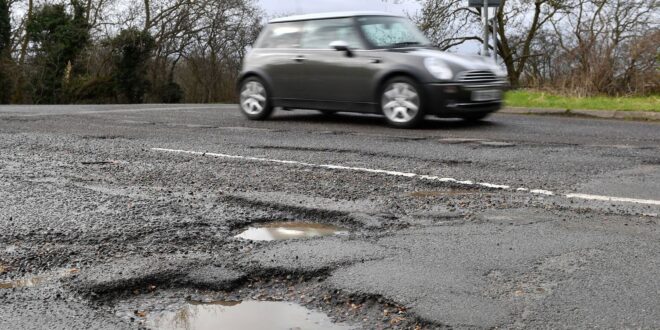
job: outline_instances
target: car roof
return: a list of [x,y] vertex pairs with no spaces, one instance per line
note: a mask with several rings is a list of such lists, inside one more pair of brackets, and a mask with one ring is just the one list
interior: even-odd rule
[[340,18],[362,16],[383,16],[402,17],[399,15],[385,12],[371,11],[348,11],[344,12],[337,12],[317,13],[313,14],[297,15],[273,19],[268,23],[278,23],[295,21],[314,20],[336,18]]

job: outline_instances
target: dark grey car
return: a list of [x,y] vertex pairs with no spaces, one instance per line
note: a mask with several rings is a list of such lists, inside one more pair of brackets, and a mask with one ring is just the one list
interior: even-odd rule
[[243,69],[239,77],[240,108],[247,117],[254,120],[267,119],[276,107],[286,110],[297,109],[315,109],[325,113],[340,112],[382,113],[390,124],[397,127],[413,127],[422,121],[426,115],[463,118],[467,120],[480,120],[501,108],[503,90],[507,87],[506,73],[488,59],[476,56],[461,56],[434,49],[420,31],[406,18],[384,13],[370,13],[350,12],[295,16],[273,20],[266,27],[245,59]]

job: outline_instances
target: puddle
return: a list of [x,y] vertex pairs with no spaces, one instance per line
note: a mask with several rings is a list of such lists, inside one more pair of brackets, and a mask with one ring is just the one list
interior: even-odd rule
[[485,141],[481,139],[461,138],[443,138],[438,140],[440,143],[453,144],[460,144],[478,142]]
[[486,146],[498,148],[512,147],[516,145],[515,144],[506,142],[490,141],[483,141],[485,142],[480,142],[481,145]]
[[36,276],[38,277],[34,277],[25,279],[21,279],[12,281],[8,281],[0,282],[0,289],[10,289],[14,288],[33,287],[38,285],[46,280],[44,277],[42,277]]
[[251,227],[234,237],[256,241],[266,241],[308,238],[325,236],[342,235],[348,235],[348,230],[340,227],[329,225],[314,223],[280,222],[278,223],[271,223],[256,227]]
[[59,271],[53,274],[43,275],[20,279],[4,281],[0,281],[0,289],[27,288],[34,287],[47,282],[51,282],[59,278],[67,276],[78,273],[80,271],[76,268],[71,269]]
[[145,324],[146,328],[165,330],[186,330],[193,329],[197,330],[226,329],[257,330],[267,329],[280,330],[296,329],[315,330],[335,330],[352,329],[346,325],[334,324],[327,315],[310,310],[302,306],[287,302],[253,301],[236,302],[228,301],[218,301],[209,303],[195,302],[189,302],[182,308],[176,311],[169,311],[149,313],[144,314],[146,319]]

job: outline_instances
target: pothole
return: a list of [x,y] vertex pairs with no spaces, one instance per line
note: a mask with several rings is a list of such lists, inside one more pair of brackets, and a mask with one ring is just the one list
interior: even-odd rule
[[344,228],[332,225],[315,223],[293,222],[277,222],[256,226],[250,227],[234,237],[254,241],[266,241],[283,240],[309,238],[328,236],[348,235],[349,231]]
[[148,313],[141,312],[135,313],[142,315],[145,320],[144,325],[148,328],[166,330],[180,330],[195,329],[199,330],[214,329],[235,329],[250,330],[273,329],[301,329],[334,330],[353,329],[346,325],[333,323],[327,314],[308,309],[300,305],[294,303],[278,301],[265,301],[249,300],[247,301],[216,301],[204,302],[190,301],[181,308],[175,311],[167,311]]
[[443,138],[438,140],[440,143],[453,144],[458,144],[471,143],[483,141],[485,140],[481,139],[461,138]]
[[324,274],[304,276],[295,276],[289,275],[270,278],[254,278],[229,291],[220,291],[208,290],[195,287],[168,288],[164,286],[157,290],[146,283],[126,291],[118,291],[113,294],[98,296],[100,303],[107,302],[116,316],[141,328],[150,329],[308,329],[433,329],[439,328],[420,320],[403,306],[377,296],[366,296],[329,288]]
[[515,146],[515,144],[506,142],[492,141],[484,141],[479,143],[482,144],[480,145],[497,148],[502,148],[511,147]]
[[73,269],[62,270],[47,274],[24,278],[19,279],[11,280],[0,281],[0,289],[28,288],[37,286],[45,283],[52,282],[60,278],[79,273],[79,269],[75,268],[71,268]]
[[44,277],[36,276],[35,277],[10,281],[6,281],[0,282],[0,289],[10,289],[14,288],[33,287],[45,281],[46,280]]

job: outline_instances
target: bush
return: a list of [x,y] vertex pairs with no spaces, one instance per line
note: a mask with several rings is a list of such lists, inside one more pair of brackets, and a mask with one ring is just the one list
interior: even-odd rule
[[117,103],[117,98],[116,87],[114,79],[111,77],[105,76],[107,77],[84,78],[75,80],[68,85],[66,91],[67,102],[71,103],[98,104]]
[[111,41],[114,66],[114,73],[113,78],[118,92],[121,96],[123,101],[131,103],[142,103],[150,85],[146,77],[147,64],[152,55],[152,52],[155,46],[155,39],[147,32],[133,28],[122,30],[119,35]]
[[88,44],[90,39],[89,26],[85,17],[85,8],[80,1],[72,0],[73,14],[68,14],[66,5],[60,4],[47,4],[38,9],[29,21],[26,31],[28,39],[35,44],[36,55],[33,65],[34,74],[32,78],[33,101],[37,103],[56,103],[64,101],[63,96],[64,83],[70,80],[72,75],[72,70],[78,57]]

